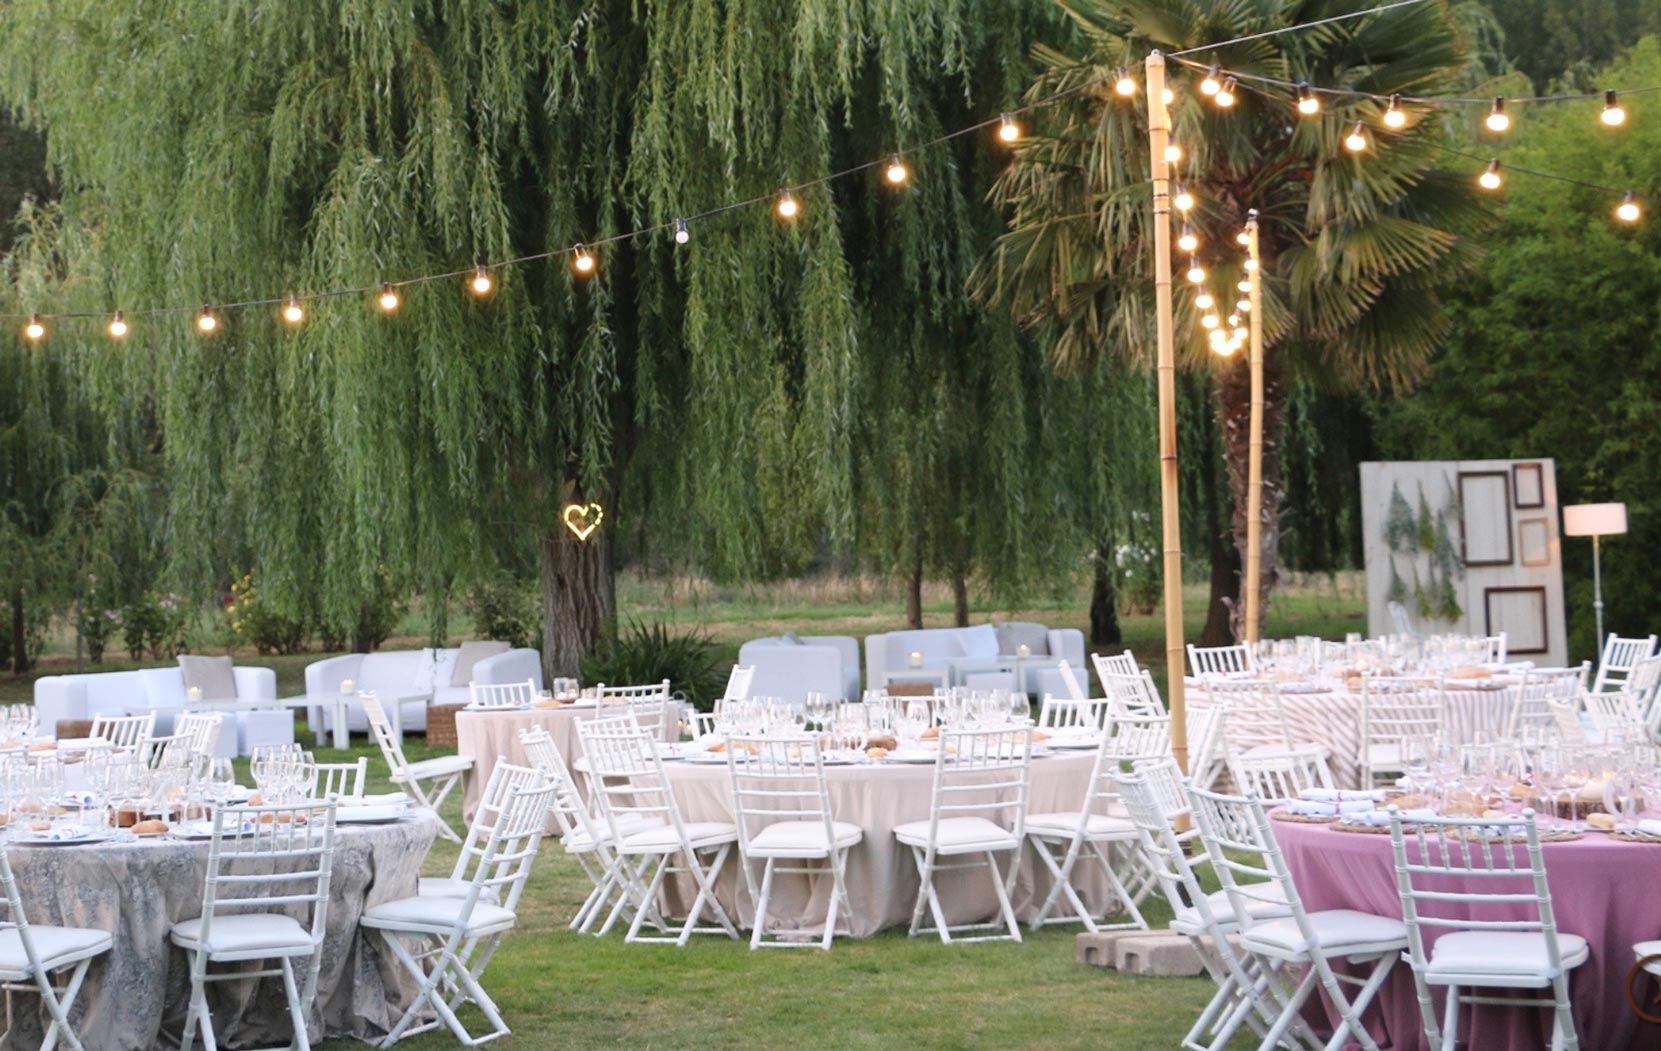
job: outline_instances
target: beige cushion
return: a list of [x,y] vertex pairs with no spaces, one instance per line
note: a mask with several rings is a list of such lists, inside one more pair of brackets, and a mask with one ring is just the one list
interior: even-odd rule
[[212,657],[182,654],[177,657],[182,674],[187,695],[192,686],[199,689],[202,701],[236,700],[238,696],[233,671],[233,662],[230,656]]
[[1043,625],[1029,622],[1008,622],[994,625],[997,637],[999,656],[1017,656],[1021,645],[1028,645],[1030,655],[1039,656],[1050,656],[1049,641],[1049,629]]
[[508,652],[511,647],[508,643],[497,641],[468,641],[461,644],[458,651],[450,684],[454,687],[466,687],[471,684],[475,665],[479,660]]

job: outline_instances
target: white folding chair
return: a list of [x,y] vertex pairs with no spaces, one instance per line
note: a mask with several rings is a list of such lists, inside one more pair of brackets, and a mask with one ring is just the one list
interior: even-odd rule
[[[1516,818],[1414,818],[1414,831],[1405,830],[1399,810],[1391,815],[1391,837],[1408,941],[1407,963],[1412,968],[1428,1043],[1439,1051],[1454,1051],[1461,1005],[1536,1006],[1553,1010],[1551,1049],[1569,1051],[1579,1047],[1569,996],[1569,973],[1589,958],[1587,939],[1557,930],[1537,826],[1531,809]],[[1537,999],[1473,993],[1473,989],[1549,989],[1550,997]],[[1445,987],[1445,1011],[1439,1023],[1432,1000],[1432,986]],[[1445,930],[1431,944],[1425,928]]]
[[147,742],[149,764],[156,768],[173,768],[188,767],[196,755],[214,756],[225,717],[221,712],[188,712],[180,715],[175,722],[173,734],[167,737],[150,737]]
[[1661,731],[1661,654],[1639,661],[1625,685],[1639,707],[1648,733],[1647,740],[1654,740]]
[[729,678],[722,694],[723,699],[736,700],[745,700],[750,696],[752,685],[756,670],[755,666],[735,665],[729,674]]
[[368,777],[368,757],[359,757],[356,761],[337,763],[315,763],[310,797],[314,799],[327,799],[331,797],[360,799],[364,796]]
[[1260,797],[1265,803],[1282,804],[1301,797],[1303,792],[1310,789],[1332,789],[1336,787],[1323,748],[1305,745],[1283,753],[1258,752],[1248,755],[1229,755],[1228,764],[1237,793]]
[[1080,728],[1103,729],[1108,721],[1108,708],[1111,703],[1109,698],[1098,698],[1083,700],[1060,698],[1045,694],[1041,703],[1036,726],[1041,730]]
[[[1170,717],[1163,715],[1117,721],[1097,750],[1091,775],[1078,811],[1028,814],[1025,833],[1055,882],[1029,926],[1035,930],[1048,923],[1080,922],[1088,931],[1137,929],[1146,930],[1148,925],[1137,904],[1152,886],[1152,879],[1139,848],[1141,839],[1132,822],[1110,812],[1118,803],[1114,776],[1127,761],[1170,755]],[[1073,870],[1086,850],[1107,880],[1113,895],[1103,915],[1111,914],[1115,900],[1126,912],[1127,921],[1110,925],[1090,912],[1072,884]],[[1050,915],[1065,898],[1072,914]],[[1122,860],[1116,865],[1110,853],[1118,848]]]
[[[101,929],[32,925],[28,922],[5,846],[0,843],[0,882],[4,885],[5,915],[0,917],[0,981],[7,993],[8,1030],[10,1028],[10,993],[32,991],[38,995],[47,1018],[39,1051],[50,1051],[61,1041],[72,1051],[85,1051],[69,1017],[92,960],[111,948],[114,936]],[[63,976],[68,971],[61,988],[54,984],[53,975]]]
[[1210,706],[1223,709],[1226,714],[1223,729],[1225,752],[1242,755],[1257,750],[1276,753],[1293,751],[1294,744],[1278,685],[1269,680],[1249,680],[1227,681],[1207,677],[1200,684]]
[[1504,665],[1507,661],[1507,637],[1505,632],[1501,632],[1497,635],[1482,637],[1481,642],[1485,644],[1485,652],[1482,663],[1493,665]]
[[1130,650],[1126,649],[1121,654],[1107,655],[1091,653],[1091,661],[1099,679],[1103,682],[1104,692],[1107,688],[1105,677],[1109,675],[1126,676],[1136,676],[1143,670]]
[[[406,1037],[445,1025],[461,1044],[472,1047],[511,1033],[497,1006],[479,980],[504,935],[516,926],[516,908],[543,836],[553,785],[545,783],[537,787],[520,787],[509,794],[480,850],[470,856],[469,888],[464,896],[419,895],[373,906],[364,911],[359,925],[379,933],[390,952],[419,987],[408,1008],[377,1046],[387,1048]],[[456,1007],[470,1001],[483,1015],[491,1030],[477,1037],[470,1033],[456,1014]],[[437,1018],[417,1025],[417,1018],[430,1010]]]
[[[694,933],[721,933],[736,940],[739,934],[714,894],[714,879],[739,837],[734,823],[684,821],[656,747],[659,737],[625,717],[579,722],[577,728],[590,772],[590,781],[609,835],[616,845],[625,888],[606,926],[630,900],[636,905],[626,940],[630,942],[669,942],[683,947]],[[678,934],[641,935],[642,925],[656,918],[656,899],[666,877],[672,873],[689,874],[699,889]],[[712,913],[719,926],[702,927],[698,925],[706,908]]]
[[1617,689],[1623,686],[1639,662],[1656,654],[1657,636],[1653,634],[1647,637],[1623,637],[1611,635],[1606,638],[1598,665],[1597,673],[1591,688],[1595,693]]
[[1143,669],[1133,674],[1123,675],[1110,672],[1100,675],[1105,695],[1110,702],[1110,718],[1147,716],[1163,714],[1166,710],[1150,673]]
[[[1225,768],[1225,732],[1226,710],[1211,703],[1199,703],[1187,706],[1186,715],[1188,735],[1188,765],[1193,783],[1203,787],[1212,787]],[[1195,700],[1205,702],[1205,696],[1201,693]]]
[[1436,680],[1365,676],[1362,683],[1360,721],[1360,755],[1361,787],[1372,789],[1381,777],[1391,781],[1405,772],[1404,742],[1417,738],[1429,742],[1443,731],[1446,702],[1440,685]]
[[1603,692],[1583,692],[1580,697],[1581,707],[1580,720],[1588,739],[1597,742],[1618,741],[1622,742],[1644,740],[1647,734],[1647,728],[1637,700],[1623,689]]
[[440,756],[412,763],[405,757],[400,736],[393,730],[384,708],[373,691],[361,691],[358,696],[370,730],[389,767],[391,781],[414,797],[420,807],[440,818],[439,833],[453,842],[460,843],[463,839],[443,818],[439,809],[451,791],[459,785],[463,776],[473,769],[473,758],[457,755]]
[[132,750],[147,756],[148,745],[154,731],[155,713],[151,711],[136,715],[124,716],[95,716],[87,737],[108,743],[116,751]]
[[1188,643],[1187,650],[1191,672],[1196,679],[1211,676],[1247,675],[1255,673],[1255,663],[1249,647],[1244,644],[1214,647],[1199,647]]
[[538,689],[533,678],[520,682],[492,684],[469,683],[469,708],[480,710],[508,710],[529,708],[538,695]]
[[[900,824],[894,830],[897,841],[910,848],[920,876],[920,885],[908,934],[935,932],[947,945],[957,941],[1023,940],[1010,898],[1020,865],[1030,784],[1031,730],[1023,728],[1012,730],[944,730],[939,734],[929,819]],[[985,865],[999,902],[1000,919],[950,926],[935,884],[936,872],[979,868]],[[1008,876],[999,875],[997,854],[1009,854]],[[924,925],[925,911],[932,915],[933,927]],[[1002,929],[1004,934],[975,934]]]
[[471,888],[471,871],[478,861],[514,791],[538,789],[548,779],[546,774],[533,766],[518,766],[504,761],[496,764],[481,791],[478,803],[450,875],[446,877],[421,877],[418,881],[418,894],[428,896],[465,897]]
[[1524,672],[1522,683],[1515,695],[1506,730],[1506,739],[1518,740],[1525,727],[1544,728],[1554,724],[1553,702],[1576,706],[1584,689],[1590,665],[1588,661],[1577,668],[1531,668]]
[[[198,1030],[210,1051],[218,1045],[206,990],[208,983],[280,976],[286,996],[294,1040],[284,1047],[300,1051],[310,1049],[308,1024],[317,989],[327,917],[337,804],[332,800],[284,806],[220,807],[215,810],[200,917],[175,923],[170,932],[171,943],[185,951],[190,963],[190,1003],[181,1040],[181,1051],[190,1051]],[[278,967],[250,971],[240,964],[274,960]],[[296,981],[295,959],[307,960],[303,980]],[[239,965],[218,973],[209,973],[210,963]],[[296,910],[308,915],[295,919]]]
[[652,735],[655,740],[667,740],[669,731],[678,725],[670,712],[676,707],[671,694],[671,680],[665,679],[659,683],[630,686],[609,686],[603,683],[597,684],[598,715],[611,716],[626,710],[632,713],[638,725]]
[[[1355,1041],[1368,1051],[1379,1051],[1362,1019],[1408,942],[1406,927],[1399,919],[1344,909],[1310,912],[1304,909],[1262,803],[1257,798],[1224,795],[1189,786],[1189,796],[1197,829],[1237,917],[1243,919],[1239,947],[1253,958],[1262,982],[1263,1010],[1274,1012],[1274,1021],[1261,1036],[1260,1051],[1279,1048],[1289,1033],[1301,1030],[1303,1009],[1318,986],[1325,994],[1328,1008],[1339,1015],[1327,1051]],[[1286,907],[1286,915],[1266,919],[1257,913],[1265,905]],[[1344,975],[1333,971],[1334,959],[1350,964]]]
[[[797,736],[761,736],[727,740],[727,755],[739,834],[740,864],[749,893],[757,908],[749,947],[832,947],[839,911],[852,922],[844,881],[848,852],[863,839],[860,826],[834,820],[817,739]],[[779,934],[770,939],[767,925],[774,878],[780,874],[815,876],[829,872],[833,886],[822,934],[817,941]],[[759,889],[751,863],[761,862]]]

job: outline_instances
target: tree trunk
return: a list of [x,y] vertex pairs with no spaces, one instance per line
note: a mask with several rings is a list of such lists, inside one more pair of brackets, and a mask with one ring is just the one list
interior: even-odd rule
[[1093,646],[1101,647],[1118,646],[1123,642],[1122,631],[1118,620],[1116,604],[1116,592],[1112,573],[1114,554],[1113,543],[1107,542],[1098,547],[1094,561],[1095,565],[1091,599],[1089,607],[1090,641]]
[[954,603],[954,624],[959,627],[967,627],[969,623],[969,605],[968,592],[965,569],[961,565],[954,568],[952,580]]
[[[1264,377],[1261,521],[1260,525],[1259,638],[1267,614],[1270,596],[1278,579],[1278,549],[1280,512],[1284,497],[1281,446],[1284,428],[1285,378],[1277,356],[1265,351]],[[1219,421],[1222,427],[1228,480],[1234,503],[1231,529],[1237,565],[1244,565],[1248,549],[1248,501],[1251,392],[1249,363],[1242,360],[1219,374],[1217,381]],[[1236,585],[1232,620],[1235,638],[1245,638],[1245,582],[1242,574]]]
[[541,578],[543,601],[543,629],[542,662],[545,677],[579,677],[581,659],[594,650],[615,624],[615,594],[608,532],[603,525],[584,541],[577,538],[557,516],[541,541]]
[[906,617],[908,626],[913,629],[923,628],[922,603],[923,561],[921,545],[919,544],[913,556],[911,571],[907,584],[906,599]]
[[20,587],[13,591],[11,603],[12,609],[12,652],[14,673],[23,674],[29,670],[30,664],[27,646],[26,610],[24,592]]
[[1233,628],[1231,611],[1232,595],[1238,586],[1240,563],[1237,551],[1225,541],[1221,525],[1213,516],[1209,536],[1210,581],[1206,621],[1197,645],[1208,647],[1230,645],[1237,641]]

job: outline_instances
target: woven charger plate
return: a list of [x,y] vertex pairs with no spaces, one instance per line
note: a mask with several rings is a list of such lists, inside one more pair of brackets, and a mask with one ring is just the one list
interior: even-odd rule
[[[1339,821],[1331,825],[1332,829],[1336,831],[1360,834],[1389,835],[1391,831],[1389,824],[1381,826],[1352,824],[1347,822]],[[1409,825],[1403,827],[1410,828],[1414,827]]]
[[[1539,839],[1542,844],[1561,843],[1584,839],[1585,833],[1579,831],[1559,830],[1539,830]],[[1509,841],[1521,845],[1527,842],[1520,836],[1496,836],[1487,834],[1478,829],[1467,829],[1464,834],[1464,838],[1487,843],[1500,843]]]
[[1338,821],[1338,815],[1304,815],[1296,814],[1284,809],[1278,808],[1271,811],[1269,816],[1274,820],[1290,823],[1330,824]]
[[1608,833],[1608,838],[1623,842],[1646,844],[1661,844],[1661,837],[1633,830],[1621,830]]

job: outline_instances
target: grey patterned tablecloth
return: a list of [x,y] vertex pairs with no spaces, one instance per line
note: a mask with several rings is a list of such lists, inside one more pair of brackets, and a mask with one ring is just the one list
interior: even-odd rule
[[[208,850],[206,841],[131,841],[69,846],[10,846],[9,854],[30,923],[102,928],[115,934],[111,951],[93,961],[72,1018],[86,1048],[101,1051],[147,1051],[175,1046],[188,1007],[189,977],[187,957],[168,940],[172,923],[200,916]],[[322,968],[310,1026],[313,1041],[325,1036],[376,1037],[390,1028],[413,990],[381,947],[357,927],[364,908],[415,893],[422,863],[438,831],[435,818],[422,815],[385,825],[340,826],[337,833]],[[280,978],[211,984],[208,997],[221,1046],[282,1046],[291,1034]],[[18,1016],[1,1049],[36,1048],[41,1040],[37,1000],[24,996],[17,1001]]]

